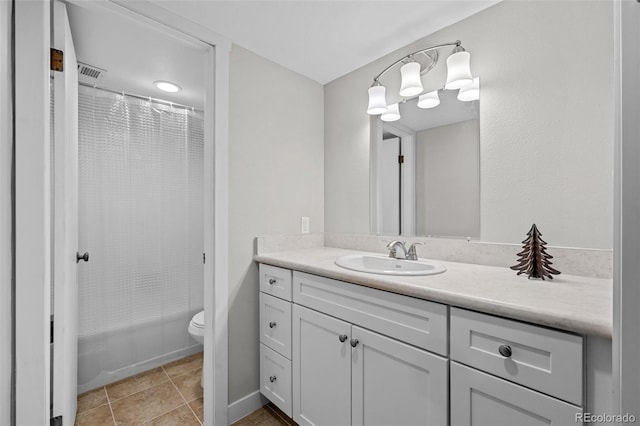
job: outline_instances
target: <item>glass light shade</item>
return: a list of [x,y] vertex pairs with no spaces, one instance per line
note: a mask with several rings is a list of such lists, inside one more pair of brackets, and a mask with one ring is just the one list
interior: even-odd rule
[[431,108],[438,106],[440,103],[439,95],[437,90],[421,95],[418,100],[417,106],[424,109]]
[[386,90],[384,86],[379,85],[377,86],[373,86],[368,89],[369,98],[369,102],[367,110],[367,113],[371,115],[376,115],[381,114],[387,111],[386,98]]
[[472,83],[467,85],[460,89],[458,94],[457,99],[461,101],[471,101],[479,99],[479,77],[474,78]]
[[387,112],[383,113],[380,117],[382,121],[389,122],[396,121],[400,119],[401,117],[399,111],[399,106],[398,102],[388,106]]
[[460,51],[449,56],[446,61],[447,67],[447,78],[445,86],[446,89],[451,90],[459,89],[471,83],[473,79],[470,69],[470,54],[465,51]]
[[174,83],[167,81],[154,81],[153,84],[159,89],[163,91],[171,93],[175,93],[181,91],[181,87],[178,85]]
[[401,67],[401,87],[399,93],[400,96],[405,97],[411,97],[417,95],[423,91],[423,88],[420,76],[420,64],[416,62],[409,62]]

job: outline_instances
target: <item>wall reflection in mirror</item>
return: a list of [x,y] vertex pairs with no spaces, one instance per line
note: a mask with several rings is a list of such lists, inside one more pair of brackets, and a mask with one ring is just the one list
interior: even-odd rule
[[375,161],[372,165],[372,179],[376,208],[374,224],[376,233],[380,235],[428,236],[480,238],[479,127],[479,100],[463,101],[458,100],[458,90],[438,90],[440,104],[435,108],[417,108],[418,97],[399,104],[399,121],[385,122],[375,117]]

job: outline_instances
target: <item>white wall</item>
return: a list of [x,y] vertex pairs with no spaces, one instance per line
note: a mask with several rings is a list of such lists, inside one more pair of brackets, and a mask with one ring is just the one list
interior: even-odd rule
[[10,56],[11,44],[11,1],[0,1],[0,146],[0,424],[10,424],[11,362],[12,351],[11,346],[11,269],[12,265],[11,248],[11,164],[12,128],[11,119],[12,115],[11,108],[12,101],[11,90],[11,60]]
[[477,238],[480,234],[479,205],[480,207],[478,123],[476,119],[429,129],[417,133],[416,156],[416,235],[471,237]]
[[[481,172],[481,239],[485,241],[519,243],[534,221],[551,245],[597,248],[612,248],[613,86],[613,56],[612,1],[516,1],[506,0],[334,81],[325,86],[325,227],[327,232],[369,233],[369,117],[366,113],[367,89],[375,75],[394,60],[421,47],[459,39],[471,54],[472,72],[482,77],[480,106]],[[442,65],[432,77],[444,76]],[[385,76],[384,80],[400,80]],[[388,94],[395,90],[388,85]]]
[[257,267],[253,260],[254,238],[259,235],[300,233],[300,216],[309,216],[311,233],[324,232],[323,199],[323,89],[319,84],[235,45],[230,53],[229,183],[229,403],[233,402],[259,389],[258,276]]

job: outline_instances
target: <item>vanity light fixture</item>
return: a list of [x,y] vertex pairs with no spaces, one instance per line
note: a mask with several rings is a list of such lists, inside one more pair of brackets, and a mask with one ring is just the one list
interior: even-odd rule
[[424,109],[431,108],[438,106],[440,103],[439,95],[437,90],[420,95],[418,99],[417,106]]
[[388,106],[388,107],[387,111],[383,113],[380,117],[381,121],[389,122],[398,121],[401,117],[399,110],[399,106],[398,102],[393,104]]
[[167,81],[163,81],[157,80],[159,81],[154,81],[153,84],[159,89],[163,91],[171,93],[175,93],[181,91],[182,89],[180,86],[174,83]]
[[471,83],[473,79],[470,69],[470,54],[464,50],[465,49],[458,45],[453,50],[451,55],[446,59],[447,67],[447,79],[445,85],[445,89],[452,90],[459,89]]
[[[459,94],[458,99],[463,100],[475,96],[472,100],[478,99],[479,91],[466,93],[467,89],[474,81],[470,69],[470,55],[461,45],[461,40],[428,47],[409,54],[394,62],[373,78],[373,82],[368,90],[369,98],[367,113],[371,115],[383,114],[383,121],[394,121],[400,118],[396,103],[393,111],[388,111],[393,107],[386,104],[386,89],[379,81],[381,77],[396,65],[403,64],[400,70],[401,76],[401,87],[398,94],[403,98],[402,103],[419,95],[418,108],[431,108],[437,106],[440,102],[437,91],[435,91],[420,95],[423,91],[421,76],[427,73],[437,64],[439,57],[438,50],[444,48],[452,46],[454,47],[446,61],[447,67],[447,76],[444,88],[448,90],[454,90],[465,88],[465,93],[461,99]],[[418,55],[424,55],[427,59],[426,66],[415,60]],[[384,116],[385,112],[390,115]]]
[[421,65],[413,60],[413,58],[409,58],[411,61],[404,64],[400,69],[401,75],[401,87],[399,93],[401,97],[411,97],[422,93],[423,89],[420,72],[421,70]]
[[471,83],[461,88],[456,98],[461,101],[471,101],[479,99],[479,77],[475,77]]
[[369,97],[369,103],[367,113],[371,115],[376,115],[381,114],[387,111],[386,94],[386,88],[379,83],[380,82],[376,82],[368,89]]

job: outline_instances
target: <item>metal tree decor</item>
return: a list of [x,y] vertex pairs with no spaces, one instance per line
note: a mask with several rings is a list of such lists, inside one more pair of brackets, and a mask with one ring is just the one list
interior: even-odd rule
[[528,236],[523,242],[523,250],[516,255],[519,257],[518,264],[510,267],[513,270],[519,271],[516,275],[527,274],[528,278],[541,278],[543,281],[545,278],[553,279],[552,274],[557,275],[561,273],[550,266],[553,263],[549,261],[554,257],[546,252],[546,242],[541,238],[541,234],[534,223],[527,234]]

